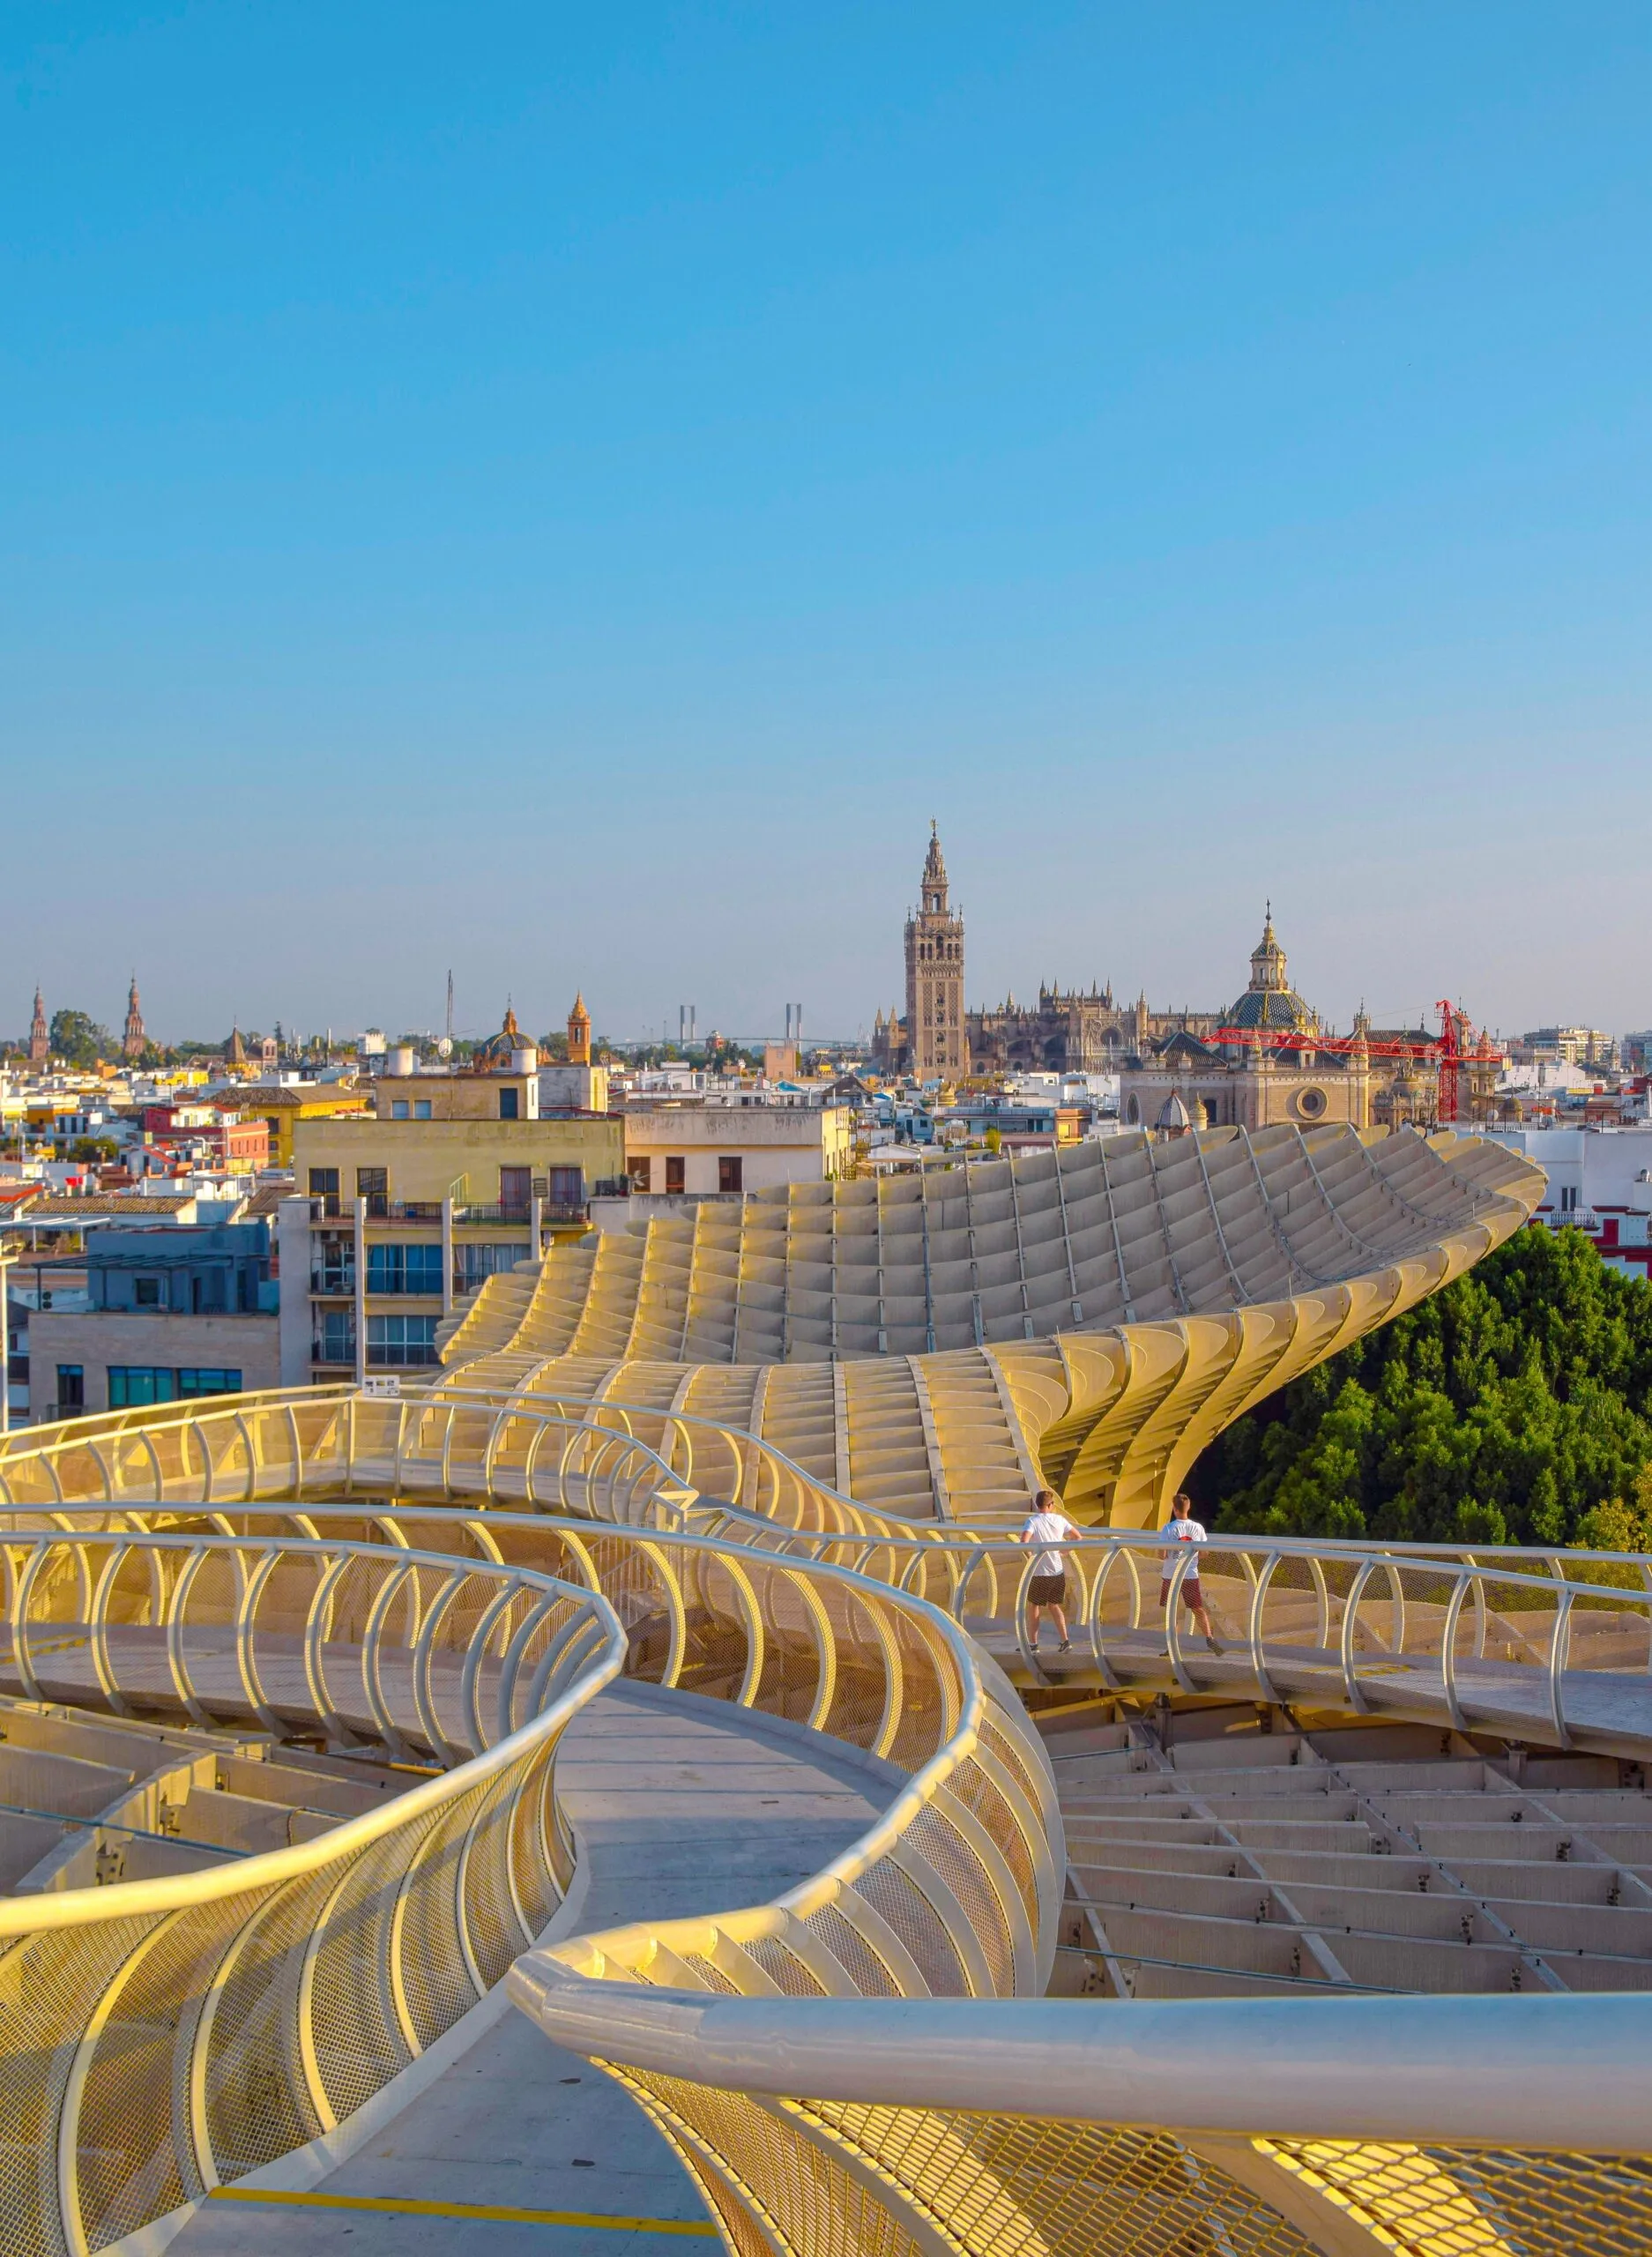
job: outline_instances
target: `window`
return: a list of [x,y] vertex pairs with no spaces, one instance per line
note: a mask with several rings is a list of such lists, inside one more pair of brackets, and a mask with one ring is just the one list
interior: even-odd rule
[[339,1169],[312,1167],[309,1172],[309,1189],[310,1196],[338,1196],[340,1186]]
[[438,1242],[410,1244],[372,1244],[368,1246],[367,1290],[369,1294],[423,1293],[440,1294],[442,1291],[442,1248]]
[[528,1219],[532,1188],[531,1169],[524,1166],[501,1166],[499,1173],[499,1203],[502,1218]]
[[490,1276],[512,1270],[516,1263],[524,1259],[525,1249],[519,1241],[502,1242],[461,1243],[455,1246],[456,1287],[462,1294],[474,1291]]
[[85,1407],[85,1383],[83,1365],[57,1365],[56,1371],[56,1405],[59,1415],[82,1411]]
[[437,1319],[434,1316],[396,1315],[370,1315],[368,1320],[367,1364],[370,1367],[433,1365],[438,1360],[435,1338]]
[[140,1307],[160,1307],[161,1301],[161,1280],[157,1277],[140,1277],[134,1280],[134,1306]]
[[743,1161],[740,1156],[718,1156],[718,1191],[725,1194],[739,1194],[742,1192]]
[[323,1234],[319,1239],[311,1270],[311,1291],[323,1293],[350,1293],[354,1290],[353,1239],[336,1234]]
[[319,1363],[354,1365],[356,1353],[353,1312],[347,1309],[327,1308],[317,1312],[318,1322],[313,1347],[313,1360]]
[[413,1118],[417,1121],[428,1121],[432,1119],[432,1101],[428,1099],[413,1100]]
[[242,1374],[240,1369],[205,1367],[183,1367],[176,1372],[177,1393],[181,1399],[237,1392],[242,1390]]
[[513,1088],[504,1088],[499,1091],[499,1117],[502,1120],[515,1121],[519,1118],[520,1092]]
[[1577,1186],[1562,1187],[1560,1196],[1560,1211],[1565,1212],[1575,1212],[1579,1205],[1579,1190]]
[[359,1167],[356,1171],[356,1192],[358,1197],[366,1200],[368,1215],[382,1217],[388,1212],[388,1171],[383,1167]]
[[409,1101],[406,1099],[394,1099],[391,1106],[391,1116],[393,1120],[406,1121],[411,1117]]
[[175,1374],[170,1367],[109,1367],[108,1375],[109,1408],[115,1409],[168,1402],[175,1399]]
[[685,1158],[681,1155],[667,1155],[665,1161],[666,1177],[666,1191],[667,1195],[682,1194],[685,1190]]
[[549,1203],[554,1208],[567,1209],[583,1207],[585,1195],[583,1171],[577,1167],[552,1167],[548,1173],[547,1194]]
[[627,1170],[630,1188],[634,1193],[647,1194],[651,1191],[651,1161],[650,1156],[639,1155],[628,1158]]

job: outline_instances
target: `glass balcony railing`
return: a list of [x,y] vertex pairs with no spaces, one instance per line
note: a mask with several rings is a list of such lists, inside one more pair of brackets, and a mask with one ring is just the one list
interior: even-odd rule
[[[366,1220],[372,1225],[440,1225],[443,1203],[439,1201],[395,1201],[376,1195],[366,1198]],[[458,1225],[529,1225],[532,1211],[529,1202],[455,1203],[453,1219]],[[349,1194],[315,1195],[311,1199],[312,1223],[334,1222],[351,1224],[354,1218],[354,1200]],[[575,1201],[541,1199],[541,1218],[547,1224],[584,1220],[588,1210],[584,1197]],[[623,1188],[623,1179],[613,1180]]]
[[[365,1196],[366,1218],[370,1223],[441,1223],[442,1201],[395,1201],[383,1195]],[[355,1196],[342,1192],[311,1196],[312,1221],[354,1221]]]

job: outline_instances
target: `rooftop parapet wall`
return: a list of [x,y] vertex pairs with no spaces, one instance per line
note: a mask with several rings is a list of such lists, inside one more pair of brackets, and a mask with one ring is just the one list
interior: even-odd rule
[[456,1382],[705,1412],[759,1434],[822,1479],[882,1510],[990,1526],[1021,1513],[1030,1487],[1047,1479],[1084,1521],[1147,1525],[1202,1448],[1252,1404],[1459,1275],[1524,1224],[1542,1191],[1541,1173],[1514,1154],[1470,1136],[1284,1128],[1206,1131],[1157,1145],[1143,1136],[971,1167],[941,1178],[796,1186],[553,1252],[537,1275],[493,1280],[453,1333],[443,1353]]

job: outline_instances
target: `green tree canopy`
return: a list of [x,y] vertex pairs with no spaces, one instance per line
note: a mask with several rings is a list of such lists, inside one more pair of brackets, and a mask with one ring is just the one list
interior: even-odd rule
[[1638,1476],[1652,1461],[1652,1288],[1608,1268],[1581,1233],[1529,1227],[1459,1280],[1290,1385],[1228,1429],[1195,1465],[1187,1486],[1215,1526],[1236,1531],[1450,1542],[1564,1544],[1588,1539],[1592,1514],[1635,1493]]
[[86,1012],[65,1008],[56,1012],[51,1019],[48,1038],[50,1054],[75,1066],[88,1066],[115,1054],[116,1047],[108,1029],[96,1023]]

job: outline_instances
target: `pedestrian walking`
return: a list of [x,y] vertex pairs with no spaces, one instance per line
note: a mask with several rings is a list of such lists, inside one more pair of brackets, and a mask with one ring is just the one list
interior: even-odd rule
[[1064,1610],[1066,1595],[1066,1561],[1064,1553],[1057,1547],[1062,1541],[1078,1538],[1082,1531],[1060,1511],[1054,1493],[1045,1489],[1036,1495],[1032,1510],[1019,1537],[1019,1543],[1040,1546],[1027,1591],[1029,1639],[1032,1648],[1037,1649],[1042,1614],[1047,1607],[1058,1629],[1060,1652],[1070,1651],[1071,1642]]
[[[1172,1501],[1170,1517],[1164,1529],[1166,1557],[1159,1598],[1160,1608],[1167,1607],[1171,1588],[1172,1562],[1177,1544],[1203,1545],[1209,1540],[1203,1525],[1192,1517],[1191,1501],[1185,1493],[1179,1493]],[[1180,1593],[1182,1603],[1192,1614],[1196,1626],[1215,1652],[1223,1650],[1215,1634],[1203,1598],[1196,1558],[1181,1582]]]

